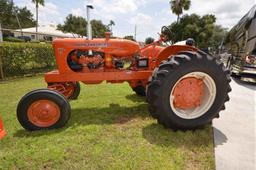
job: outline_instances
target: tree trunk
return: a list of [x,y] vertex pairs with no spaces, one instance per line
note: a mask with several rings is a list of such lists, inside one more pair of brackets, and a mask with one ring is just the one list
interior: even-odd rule
[[177,18],[177,23],[178,23],[180,19],[180,15],[178,13]]
[[[0,79],[4,79],[3,65],[2,59],[0,54]],[[1,47],[2,48],[3,39],[2,35],[2,31],[1,24],[0,22],[0,48],[2,51]]]
[[36,3],[36,40],[38,41],[39,40],[38,37],[38,3]]

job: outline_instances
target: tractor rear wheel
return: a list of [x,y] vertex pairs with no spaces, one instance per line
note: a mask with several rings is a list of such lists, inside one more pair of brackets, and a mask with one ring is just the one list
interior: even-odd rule
[[25,95],[20,101],[17,108],[17,116],[18,120],[22,126],[26,129],[31,131],[49,129],[61,128],[62,127],[67,123],[70,117],[71,110],[70,105],[66,98],[61,94],[55,91],[50,90],[46,89],[38,89],[40,90],[35,90]]
[[74,90],[72,94],[68,99],[72,100],[76,100],[80,94],[81,88],[80,83],[79,82],[75,82],[74,85]]
[[147,100],[149,104],[149,111],[152,116],[158,120],[158,122],[168,128],[184,130],[194,129],[206,124],[216,117],[218,117],[219,112],[225,109],[224,103],[229,100],[228,93],[232,90],[229,84],[231,80],[229,72],[220,61],[205,53],[199,51],[198,53],[187,51],[189,52],[183,52],[177,55],[171,57],[167,60],[162,62],[154,74],[150,79],[147,91]]

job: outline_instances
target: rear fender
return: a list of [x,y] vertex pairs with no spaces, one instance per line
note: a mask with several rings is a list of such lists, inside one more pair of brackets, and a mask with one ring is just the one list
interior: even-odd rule
[[173,45],[168,47],[167,47],[161,51],[157,57],[156,63],[156,67],[158,67],[161,62],[161,61],[166,60],[171,56],[174,55],[178,54],[179,52],[186,51],[192,51],[196,52],[199,50],[196,48],[191,46],[183,45]]

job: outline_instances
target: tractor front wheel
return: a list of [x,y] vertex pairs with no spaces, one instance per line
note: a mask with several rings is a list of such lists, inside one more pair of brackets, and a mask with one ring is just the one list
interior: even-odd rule
[[70,105],[66,98],[61,94],[55,91],[50,90],[46,89],[38,89],[40,90],[35,90],[25,95],[20,101],[17,108],[17,116],[18,120],[22,126],[26,129],[31,131],[38,130],[51,129],[60,128],[64,126],[66,124],[70,117],[71,110]]
[[225,109],[224,103],[229,100],[228,94],[231,90],[229,83],[231,79],[230,78],[229,72],[220,61],[202,52],[195,53],[193,52],[184,52],[171,57],[166,61],[162,62],[156,72],[152,77],[147,89],[147,100],[149,104],[149,111],[152,116],[157,119],[159,123],[164,125],[164,127],[168,128],[184,130],[194,129],[206,124],[216,117],[218,117],[219,112]]

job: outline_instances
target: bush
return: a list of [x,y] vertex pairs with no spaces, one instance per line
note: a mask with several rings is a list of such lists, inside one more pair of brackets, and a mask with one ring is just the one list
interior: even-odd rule
[[4,41],[13,42],[25,42],[25,40],[14,37],[4,37],[3,39]]
[[147,45],[152,43],[156,40],[153,39],[155,38],[149,37],[145,39],[145,44]]
[[7,77],[20,76],[28,74],[34,74],[48,70],[53,69],[55,66],[54,53],[51,45],[49,44],[26,43],[10,43],[4,42],[2,46],[0,46],[0,57],[2,61],[4,76]]

